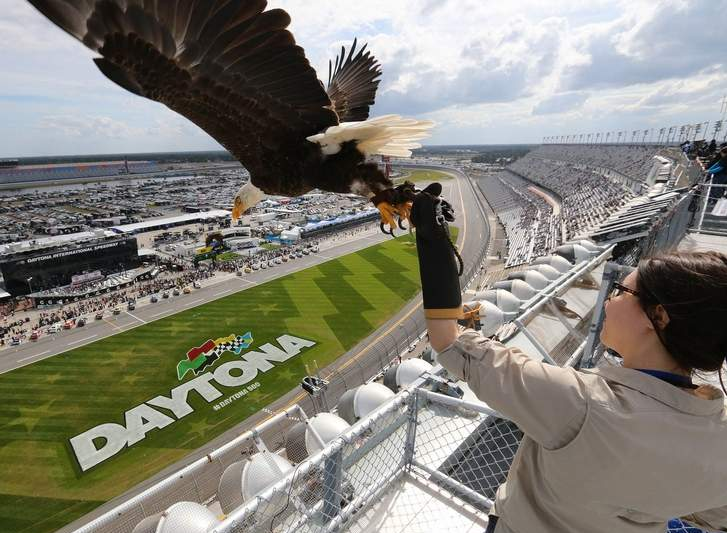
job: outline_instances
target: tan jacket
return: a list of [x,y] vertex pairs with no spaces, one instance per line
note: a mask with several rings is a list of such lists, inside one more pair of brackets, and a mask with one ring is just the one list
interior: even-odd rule
[[722,392],[708,385],[695,389],[702,399],[659,379],[633,369],[613,367],[579,371],[545,364],[526,356],[523,352],[484,338],[469,329],[437,357],[449,372],[466,381],[480,399],[518,425],[525,435],[515,457],[506,482],[497,491],[493,513],[501,517],[495,533],[665,533],[668,519],[687,515],[714,531],[727,531],[727,413]]

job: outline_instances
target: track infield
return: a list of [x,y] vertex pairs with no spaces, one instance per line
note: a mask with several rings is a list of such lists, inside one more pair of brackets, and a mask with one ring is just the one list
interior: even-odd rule
[[397,177],[394,181],[397,185],[407,180],[415,183],[422,182],[439,181],[439,182],[453,179],[453,176],[445,171],[414,169],[416,170],[406,169],[401,169],[404,173],[402,177]]
[[[0,532],[51,532],[69,523],[182,458],[294,388],[306,373],[304,364],[315,361],[321,368],[331,363],[391,317],[420,291],[415,245],[409,234],[179,313],[10,372],[0,376]],[[258,372],[247,387],[212,384],[222,395],[208,402],[196,391],[189,392],[187,403],[195,410],[178,420],[170,409],[155,408],[174,423],[147,431],[143,439],[83,473],[69,441],[73,437],[103,423],[126,424],[124,413],[159,395],[170,397],[170,390],[196,377],[192,369],[178,379],[178,363],[188,358],[187,352],[209,340],[230,342],[230,335],[243,336],[250,331],[252,344],[237,355],[227,350],[199,373],[212,372],[269,342],[279,348],[279,336],[288,335],[316,342],[283,362],[275,362],[267,372]],[[255,383],[260,383],[244,396],[220,408],[220,402]],[[96,439],[95,445],[100,448],[104,439]]]

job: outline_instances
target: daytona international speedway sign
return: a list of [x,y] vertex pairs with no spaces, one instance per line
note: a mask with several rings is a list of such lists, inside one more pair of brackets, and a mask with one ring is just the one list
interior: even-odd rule
[[[276,338],[277,345],[268,343],[241,355],[242,350],[248,348],[253,341],[251,331],[241,335],[232,335],[214,340],[209,340],[187,352],[187,357],[177,364],[177,376],[180,380],[190,372],[197,376],[171,389],[169,396],[157,396],[129,410],[124,413],[125,424],[105,423],[94,427],[70,439],[70,443],[79,465],[84,472],[143,440],[148,432],[154,429],[162,429],[195,411],[188,401],[189,394],[193,391],[207,402],[212,402],[224,396],[219,387],[242,387],[257,377],[259,372],[266,372],[274,368],[272,362],[281,363],[300,353],[302,349],[314,346],[316,342],[286,334]],[[240,358],[219,365],[213,370],[202,372],[217,364],[220,355],[225,352],[235,353]]]

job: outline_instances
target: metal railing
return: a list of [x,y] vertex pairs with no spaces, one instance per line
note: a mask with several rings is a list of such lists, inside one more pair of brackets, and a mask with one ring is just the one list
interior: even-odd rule
[[[423,482],[433,486],[454,511],[475,516],[472,522],[483,521],[491,508],[497,489],[506,478],[523,435],[515,424],[480,403],[470,402],[435,393],[423,388],[415,388],[401,393],[338,437],[319,453],[299,463],[291,473],[241,505],[218,524],[208,529],[208,533],[326,533],[345,530],[355,523],[356,529],[364,530],[372,514],[377,515],[376,505],[386,492],[402,487],[406,482]],[[700,531],[678,520],[671,520],[666,533],[696,533]],[[389,516],[391,520],[402,519],[411,520],[425,509],[394,509],[405,516]],[[448,530],[441,517],[430,515],[426,530]]]
[[713,211],[719,200],[725,197],[727,193],[727,184],[718,184],[713,182],[714,176],[710,174],[709,181],[697,185],[694,192],[696,205],[698,202],[698,207],[696,223],[693,231],[699,233],[707,233],[723,235],[727,235],[727,216],[721,214],[715,215]]
[[[458,400],[421,389],[402,392],[371,415],[346,431],[319,453],[300,463],[293,472],[236,509],[209,533],[276,532],[329,532],[343,529],[353,521],[365,516],[367,508],[396,483],[416,479],[427,480],[477,510],[483,519],[492,504],[492,495],[506,475],[507,466],[500,458],[514,458],[520,439],[517,428],[501,425],[494,427],[500,415],[482,405]],[[493,450],[498,457],[500,466],[483,476],[479,467]],[[461,450],[457,447],[472,438],[473,434],[477,434],[478,446],[473,449]]]
[[632,242],[630,248],[617,250],[618,262],[625,265],[635,266],[641,258],[660,252],[676,248],[694,221],[700,195],[698,186],[695,186],[687,193],[682,196],[650,226],[646,235]]

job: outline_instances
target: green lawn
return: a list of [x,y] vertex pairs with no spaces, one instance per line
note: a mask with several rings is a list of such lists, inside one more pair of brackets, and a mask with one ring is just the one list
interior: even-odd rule
[[396,186],[406,180],[416,183],[416,182],[429,181],[444,181],[452,179],[451,175],[444,172],[432,170],[404,170],[405,175],[394,180]]
[[[315,360],[320,367],[329,364],[388,319],[420,290],[415,247],[408,234],[398,238],[220,299],[8,373],[0,377],[0,532],[49,532],[58,529],[180,459],[298,385],[305,372],[304,364]],[[286,333],[318,343],[255,378],[261,386],[243,398],[217,410],[193,391],[188,399],[195,412],[161,429],[152,429],[143,440],[83,474],[78,466],[68,439],[102,423],[124,424],[124,412],[158,395],[168,396],[172,388],[180,384],[175,367],[190,349],[212,339],[249,331],[253,334],[252,350]],[[242,357],[227,351],[210,370]],[[225,398],[240,389],[217,386]],[[191,371],[181,382],[192,378]]]
[[227,251],[229,252],[224,252],[218,255],[216,259],[222,262],[233,261],[240,258],[240,254],[236,253],[237,252]]

